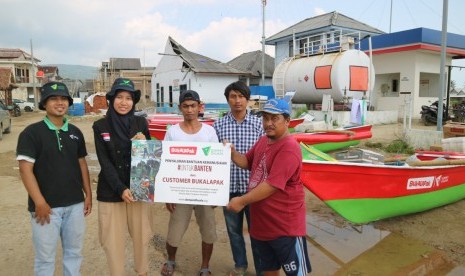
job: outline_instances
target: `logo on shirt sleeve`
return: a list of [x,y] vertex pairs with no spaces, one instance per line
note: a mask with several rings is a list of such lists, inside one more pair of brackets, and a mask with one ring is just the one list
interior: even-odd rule
[[104,141],[108,141],[106,142],[110,141],[110,133],[101,133],[101,135]]

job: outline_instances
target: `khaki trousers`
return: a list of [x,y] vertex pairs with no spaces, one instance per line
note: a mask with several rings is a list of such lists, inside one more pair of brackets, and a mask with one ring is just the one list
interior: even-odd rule
[[148,267],[149,263],[148,256],[148,249],[150,240],[152,236],[151,226],[149,220],[149,212],[150,204],[141,202],[134,202],[129,204],[122,202],[102,202],[98,201],[99,238],[101,245],[105,252],[110,271],[110,275],[115,276],[125,276],[125,253],[126,231],[128,231],[133,241],[134,261],[135,271],[139,274],[143,274],[148,272]]
[[217,240],[215,215],[213,206],[201,205],[177,204],[174,212],[170,213],[170,218],[168,228],[167,240],[168,244],[174,247],[179,247],[183,236],[188,228],[193,211],[194,211],[203,243],[212,244]]

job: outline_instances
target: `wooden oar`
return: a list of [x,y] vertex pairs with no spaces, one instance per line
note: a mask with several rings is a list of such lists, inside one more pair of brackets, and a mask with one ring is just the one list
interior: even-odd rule
[[418,161],[408,162],[406,163],[410,166],[436,166],[455,165],[465,165],[465,159],[461,159],[459,160],[438,160],[422,161]]
[[337,162],[337,160],[331,156],[313,147],[302,142],[300,142],[300,145],[306,150],[310,153],[326,161],[333,161]]

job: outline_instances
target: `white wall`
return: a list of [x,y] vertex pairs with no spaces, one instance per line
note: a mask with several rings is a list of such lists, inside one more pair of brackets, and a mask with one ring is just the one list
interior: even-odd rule
[[[34,98],[32,93],[30,94],[30,98],[28,98],[29,95],[27,86],[31,84],[30,82],[28,83],[17,83],[18,87],[12,90],[12,97],[16,99],[19,99],[27,101],[32,102]],[[6,61],[5,62],[0,64],[2,68],[6,68],[11,69],[12,72],[16,79],[16,76],[14,60],[9,63],[10,62]],[[30,71],[31,66],[30,65],[20,64],[15,65],[17,66],[18,68],[29,69],[29,80],[32,81],[32,77],[31,79],[32,74],[31,69]],[[40,86],[37,82],[37,86],[39,87]],[[36,69],[35,70],[37,71],[37,67],[35,67]]]
[[223,104],[227,103],[224,94],[224,90],[229,84],[238,80],[238,76],[228,75],[209,75],[197,74],[192,77],[191,82],[191,89],[199,93],[200,96],[205,103],[214,104]]
[[[373,62],[376,74],[375,87],[370,96],[371,101],[377,110],[388,110],[397,109],[399,112],[399,116],[403,116],[408,100],[409,95],[401,94],[397,97],[382,97],[381,88],[381,84],[387,81],[386,76],[389,74],[400,73],[399,92],[411,92],[412,101],[411,110],[412,118],[420,118],[421,105],[429,105],[436,97],[419,97],[420,83],[420,73],[426,73],[439,74],[440,66],[440,53],[418,50],[416,51],[401,52],[376,55],[373,56]],[[435,76],[430,74],[422,74],[421,78]],[[451,58],[447,56],[446,64],[451,64]],[[431,81],[434,85],[434,78],[431,78]]]
[[34,102],[34,98],[32,92],[29,98],[28,99],[28,95],[29,97],[27,87],[19,87],[12,90],[12,97],[16,99],[19,99],[31,102]]
[[[366,124],[378,125],[383,124],[390,124],[397,123],[399,115],[397,110],[391,110],[387,111],[368,111],[366,117]],[[353,124],[350,117],[350,111],[334,111],[332,115],[333,120],[337,126],[345,126]],[[310,110],[306,112],[315,118],[314,121],[324,121],[327,115],[326,112],[320,111]]]
[[289,57],[289,46],[288,41],[283,41],[285,42],[279,42],[276,44],[275,51],[275,67],[284,60],[284,59]]
[[238,76],[234,75],[203,74],[195,73],[191,71],[182,72],[180,69],[182,66],[182,60],[176,56],[170,56],[164,55],[160,61],[152,76],[152,100],[156,102],[157,82],[163,89],[165,103],[169,103],[169,86],[173,86],[173,103],[178,103],[179,95],[179,91],[174,91],[175,82],[177,82],[179,86],[186,85],[187,89],[195,90],[200,96],[205,103],[226,103],[224,96],[224,90],[226,86],[233,82],[239,80]]

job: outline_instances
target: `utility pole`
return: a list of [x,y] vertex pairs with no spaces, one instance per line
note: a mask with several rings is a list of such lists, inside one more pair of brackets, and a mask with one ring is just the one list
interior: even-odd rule
[[38,102],[39,104],[38,98],[38,94],[36,90],[36,80],[35,82],[36,74],[34,65],[34,61],[33,48],[32,39],[30,39],[31,55],[31,62],[32,80],[32,87],[34,99],[34,104],[35,110],[38,110]]
[[440,63],[440,67],[439,90],[438,106],[437,123],[437,131],[442,131],[443,111],[444,110],[443,106],[443,102],[445,83],[445,64],[447,44],[447,32],[448,10],[448,0],[443,0],[443,5],[442,28],[441,51]]
[[391,0],[390,3],[390,18],[389,29],[389,33],[391,33],[392,18],[392,14],[393,0]]
[[144,103],[146,103],[147,94],[146,89],[146,80],[145,63],[145,48],[144,46],[143,53],[143,79],[142,77],[143,84],[143,93],[144,97],[142,101]]
[[261,78],[262,82],[261,85],[264,86],[265,84],[265,12],[266,0],[262,0],[262,53]]

